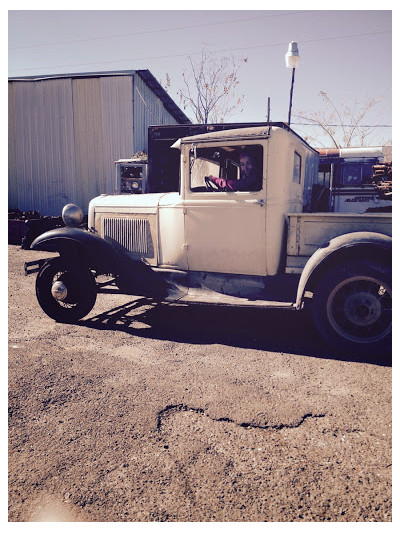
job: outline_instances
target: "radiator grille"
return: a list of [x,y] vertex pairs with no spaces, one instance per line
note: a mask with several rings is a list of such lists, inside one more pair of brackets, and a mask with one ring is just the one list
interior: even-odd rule
[[148,254],[150,250],[151,239],[149,222],[147,219],[109,218],[106,217],[102,219],[102,235],[105,240],[112,244],[118,244],[128,251],[133,253]]

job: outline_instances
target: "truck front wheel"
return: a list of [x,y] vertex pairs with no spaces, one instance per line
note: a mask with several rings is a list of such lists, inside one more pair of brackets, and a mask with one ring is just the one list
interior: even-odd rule
[[313,318],[319,331],[326,341],[340,349],[345,349],[353,352],[375,354],[386,353],[390,346],[392,323],[392,306],[391,271],[388,267],[367,261],[355,261],[350,263],[342,264],[326,272],[319,281],[313,296]]
[[43,264],[37,275],[36,282],[36,293],[38,301],[41,307],[46,314],[58,322],[71,323],[75,322],[90,312],[94,305],[97,295],[97,290],[94,275],[87,269],[82,267],[72,268],[64,263],[60,258],[55,258]]

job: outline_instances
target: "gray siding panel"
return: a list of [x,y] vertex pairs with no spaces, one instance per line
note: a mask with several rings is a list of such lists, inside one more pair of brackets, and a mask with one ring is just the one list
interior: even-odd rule
[[77,193],[77,203],[84,209],[88,198],[107,192],[103,189],[104,179],[103,156],[103,140],[101,90],[100,78],[85,78],[72,80],[73,92],[73,112],[74,120],[73,129],[75,152],[75,178]]
[[104,143],[103,152],[104,167],[106,180],[104,184],[104,189],[109,193],[113,192],[115,185],[115,161],[122,158],[128,158],[134,155],[133,126],[132,76],[101,77],[102,97],[102,113],[103,119],[102,123]]
[[11,178],[14,182],[10,204],[14,204],[17,198],[18,208],[23,211],[36,209],[43,215],[59,213],[61,208],[73,195],[73,140],[71,134],[72,115],[71,98],[71,80],[52,80],[36,83],[32,82],[14,85],[15,110],[14,114],[15,140],[15,175]]
[[18,193],[17,170],[16,166],[17,162],[16,145],[16,141],[15,100],[15,92],[13,84],[8,84],[8,129],[9,127],[8,136],[8,184],[9,208],[17,209],[19,204],[18,199]]
[[90,199],[101,194],[111,194],[115,186],[115,170],[114,161],[123,157],[131,157],[133,153],[133,122],[132,99],[132,78],[127,76],[121,77],[90,78],[78,79],[73,80],[73,96],[74,136],[76,160],[75,165],[75,177],[78,193],[78,204],[86,207]]
[[147,128],[153,124],[174,124],[178,123],[166,109],[161,100],[139,76],[131,72],[121,75],[67,76],[29,80],[9,80],[9,207],[24,211],[37,210],[42,215],[60,215],[64,205],[71,202],[80,205],[85,213],[92,198],[103,193],[112,194],[115,186],[115,161],[121,158],[129,158],[138,151],[147,150]]
[[179,124],[165,108],[162,102],[138,75],[134,75],[134,82],[133,100],[134,104],[134,142],[135,152],[142,151],[147,149],[148,136],[148,126],[152,125],[175,124]]

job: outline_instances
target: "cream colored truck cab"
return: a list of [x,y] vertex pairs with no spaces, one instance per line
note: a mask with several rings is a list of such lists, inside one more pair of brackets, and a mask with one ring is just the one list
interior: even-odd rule
[[[124,258],[124,274],[116,267],[112,269],[116,285],[127,288],[131,278],[133,294],[139,265],[163,282],[165,289],[160,299],[171,302],[281,308],[299,311],[307,299],[311,301],[315,321],[323,337],[339,346],[361,348],[365,351],[383,346],[390,339],[391,325],[390,217],[369,215],[368,220],[349,214],[345,221],[332,214],[313,214],[312,231],[304,232],[307,215],[303,211],[318,171],[318,153],[288,127],[265,126],[209,133],[181,139],[173,145],[180,153],[180,192],[133,195],[103,195],[92,200],[89,206],[88,227],[90,235],[106,244]],[[101,268],[90,266],[91,271],[95,276]],[[311,232],[312,243],[306,241]]]
[[[286,249],[287,213],[301,213],[303,208],[303,190],[305,182],[311,183],[318,168],[318,154],[296,135],[282,128],[263,127],[218,132],[180,139],[174,146],[181,151],[180,193],[150,194],[139,196],[105,196],[92,200],[89,209],[89,227],[110,243],[120,242],[133,259],[144,258],[149,265],[162,269],[174,269],[214,279],[214,286],[223,274],[232,279],[239,275],[243,294],[246,284],[244,280],[248,277],[249,290],[253,293],[255,284],[264,287],[266,276],[276,276],[284,268]],[[210,175],[240,182],[240,153],[252,150],[256,160],[259,184],[254,190],[230,190],[206,187],[204,177]],[[123,239],[128,233],[133,237],[130,243]],[[216,291],[221,298],[224,293],[222,288]],[[143,235],[138,239],[141,226]],[[221,285],[227,285],[225,277]]]

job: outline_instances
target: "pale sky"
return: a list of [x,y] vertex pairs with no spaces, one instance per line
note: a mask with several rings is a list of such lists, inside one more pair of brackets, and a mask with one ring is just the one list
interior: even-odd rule
[[[269,7],[273,3],[248,1],[245,10],[229,10],[224,8],[227,2],[201,2],[202,11],[183,10],[182,6],[196,7],[195,3],[172,2],[161,4],[176,7],[172,10],[160,10],[152,1],[145,4],[149,11],[119,9],[102,11],[89,9],[93,2],[70,3],[72,10],[49,11],[47,3],[33,11],[23,10],[30,4],[16,2],[9,6],[8,38],[9,54],[8,77],[101,71],[148,69],[161,82],[168,74],[172,83],[168,94],[182,107],[176,92],[182,84],[182,71],[189,68],[188,55],[196,60],[203,48],[222,56],[234,55],[238,59],[246,57],[248,61],[240,68],[238,94],[244,94],[243,112],[234,114],[228,120],[232,122],[266,121],[268,96],[271,103],[271,121],[287,121],[291,73],[285,66],[284,57],[290,41],[297,41],[301,60],[296,72],[293,97],[292,126],[303,136],[308,129],[296,124],[295,113],[316,111],[323,104],[318,95],[323,90],[336,104],[345,101],[350,104],[357,99],[362,103],[371,98],[379,101],[365,122],[386,126],[377,130],[377,144],[392,137],[392,94],[392,2],[373,3],[383,10],[321,10],[312,8],[313,2],[285,2],[286,10],[262,10],[258,6]],[[132,6],[136,4],[118,2],[109,4],[117,7]],[[194,119],[187,108],[185,114]],[[75,10],[87,7],[85,11]]]

